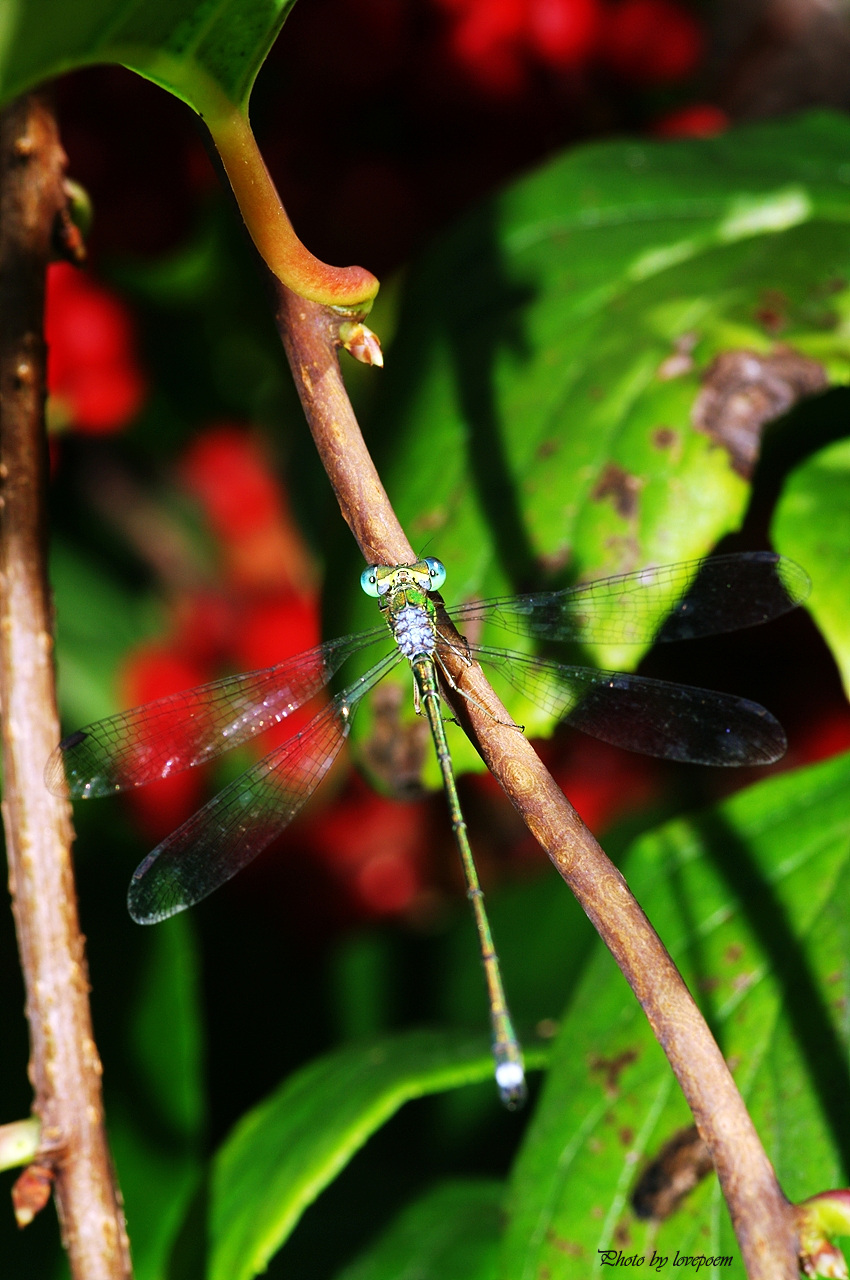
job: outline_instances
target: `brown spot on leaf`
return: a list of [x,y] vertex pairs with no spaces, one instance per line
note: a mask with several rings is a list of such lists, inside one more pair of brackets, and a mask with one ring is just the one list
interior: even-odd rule
[[658,1154],[643,1170],[632,1194],[632,1207],[638,1217],[660,1221],[670,1216],[678,1207],[681,1202],[711,1170],[713,1165],[707,1148],[694,1125],[680,1130],[663,1146]]
[[638,1051],[634,1049],[628,1049],[613,1058],[605,1058],[596,1054],[591,1058],[589,1064],[591,1072],[603,1073],[606,1092],[611,1096],[616,1095],[618,1088],[619,1076],[623,1070],[637,1060],[639,1056]]
[[708,368],[692,411],[693,426],[728,451],[734,469],[745,478],[750,478],[758,457],[762,430],[767,423],[785,413],[799,400],[826,388],[829,383],[822,365],[785,346],[768,355],[745,350],[726,351],[716,358]]
[[598,500],[611,499],[617,513],[624,519],[631,519],[636,516],[639,496],[642,485],[640,478],[629,473],[613,462],[609,462],[605,466],[592,492],[592,498]]
[[616,1245],[623,1249],[630,1248],[632,1241],[631,1234],[628,1223],[624,1221],[617,1224],[613,1234],[614,1241]]
[[652,434],[652,442],[655,448],[662,450],[671,449],[678,439],[678,432],[669,427],[662,426],[655,429]]
[[579,1242],[573,1241],[559,1235],[554,1230],[549,1229],[546,1234],[547,1241],[556,1249],[560,1252],[568,1256],[578,1258],[584,1256],[585,1250],[583,1245]]
[[547,553],[541,553],[536,559],[536,563],[544,576],[553,576],[559,573],[569,564],[572,557],[571,548],[566,543]]
[[758,306],[755,313],[755,318],[770,336],[777,336],[788,324],[788,297],[779,289],[766,289],[761,292]]

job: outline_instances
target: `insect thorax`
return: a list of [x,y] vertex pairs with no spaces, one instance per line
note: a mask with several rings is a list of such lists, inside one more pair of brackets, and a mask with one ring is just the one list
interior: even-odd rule
[[436,644],[436,631],[433,606],[427,600],[422,604],[406,602],[396,609],[391,606],[387,612],[387,620],[399,649],[411,661],[422,653],[432,654]]

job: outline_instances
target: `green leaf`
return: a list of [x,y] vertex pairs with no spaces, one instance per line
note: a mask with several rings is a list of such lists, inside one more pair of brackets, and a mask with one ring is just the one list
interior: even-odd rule
[[[210,1280],[248,1280],[262,1270],[291,1232],[303,1212],[375,1130],[408,1100],[492,1077],[492,1060],[485,1042],[464,1034],[420,1031],[346,1048],[311,1064],[286,1081],[279,1090],[242,1119],[216,1156],[212,1184]],[[542,1051],[533,1049],[525,1055],[531,1066],[542,1064]]]
[[[705,141],[607,143],[576,149],[504,191],[462,222],[410,275],[397,338],[391,348],[381,416],[384,479],[416,545],[426,542],[450,567],[449,591],[489,595],[540,576],[596,577],[653,562],[671,562],[701,554],[741,521],[749,490],[725,450],[692,426],[691,413],[702,375],[717,353],[740,347],[770,352],[780,324],[782,342],[827,363],[830,378],[845,378],[850,368],[850,199],[850,121],[821,113],[783,124],[758,125]],[[676,376],[666,376],[662,367],[685,337],[689,343]],[[782,296],[782,317],[764,317],[765,298]]]
[[772,527],[772,535],[777,549],[797,560],[806,568],[812,579],[812,592],[807,606],[831,648],[842,675],[845,689],[850,697],[850,527],[846,518],[850,507],[850,441],[842,440],[822,450],[801,464],[789,478],[777,506]]
[[145,1081],[151,1097],[161,1109],[159,1119],[162,1124],[185,1135],[198,1135],[204,1123],[203,1052],[201,1025],[201,998],[198,969],[199,963],[191,918],[180,917],[177,924],[146,932],[146,964],[136,995],[135,1015],[131,1024],[132,1054],[140,1082]]
[[[850,886],[850,755],[769,780],[690,820],[677,820],[638,840],[629,853],[626,869],[630,884],[694,992],[724,1053],[787,1195],[794,1200],[848,1181],[846,1134],[850,1125],[847,1007],[850,983],[850,929],[845,908]],[[731,1255],[734,1261],[724,1275],[743,1277],[744,1271],[715,1179],[706,1180],[654,1234],[629,1209],[629,1197],[642,1166],[691,1118],[669,1067],[635,999],[601,943],[563,1022],[537,1111],[511,1178],[510,1218],[499,1274],[514,1280],[561,1271],[565,1254],[581,1274],[590,1274],[600,1248],[620,1247],[640,1254],[648,1246],[671,1258],[679,1254]]]
[[505,1186],[499,1181],[458,1181],[445,1182],[434,1188],[403,1212],[371,1249],[337,1276],[337,1280],[446,1280],[451,1276],[466,1280],[495,1280],[498,1242],[503,1223],[502,1204]]
[[47,79],[79,67],[100,63],[120,63],[176,95],[202,116],[215,109],[221,98],[244,108],[258,71],[295,0],[166,0],[83,0],[70,6],[62,0],[7,0],[0,22],[0,101],[7,101]]
[[[752,352],[761,360],[782,358],[777,346],[793,350],[811,382],[846,381],[850,370],[850,120],[814,113],[792,121],[747,127],[710,140],[610,142],[575,149],[500,193],[467,218],[410,272],[371,437],[385,485],[415,548],[437,555],[447,564],[446,602],[582,580],[702,556],[742,522],[751,491],[732,429],[742,393],[711,374],[710,388],[725,407],[709,433],[694,426],[695,405],[717,357]],[[531,734],[550,732],[551,720],[499,686],[508,708]],[[634,666],[643,654],[636,645],[593,649],[600,666]],[[765,390],[779,365],[766,365],[754,383],[769,418],[785,402]],[[458,740],[462,768],[477,768],[474,752]],[[505,635],[492,631],[483,642],[503,645]],[[800,391],[786,383],[788,404]]]

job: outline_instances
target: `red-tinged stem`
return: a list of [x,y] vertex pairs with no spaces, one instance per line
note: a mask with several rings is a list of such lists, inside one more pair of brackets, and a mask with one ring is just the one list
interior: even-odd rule
[[[453,699],[452,709],[531,831],[575,895],[626,976],[671,1064],[711,1153],[732,1218],[749,1280],[794,1280],[798,1277],[796,1223],[793,1207],[786,1200],[722,1054],[670,956],[621,875],[586,828],[525,737],[518,732],[478,666],[462,660],[463,646],[446,617],[442,630],[455,637],[456,662],[446,657],[449,674],[467,697]],[[326,310],[278,288],[277,321],[308,423],[337,498],[367,563],[403,564],[416,558],[394,512],[364,442],[342,381],[337,356],[340,322]]]
[[9,106],[0,118],[0,568],[0,699],[3,709],[2,731],[3,811],[11,895],[26,990],[26,1008],[31,1038],[30,1076],[35,1092],[33,1111],[42,1123],[38,1156],[15,1186],[18,1221],[27,1222],[48,1198],[52,1184],[73,1280],[129,1280],[131,1267],[120,1196],[115,1180],[104,1129],[100,1063],[92,1031],[84,941],[79,929],[70,849],[72,838],[68,803],[48,793],[43,778],[44,764],[60,735],[55,695],[45,550],[46,443],[44,429],[45,348],[42,333],[46,270],[56,226],[64,206],[64,158],[52,113],[44,102],[33,95]]
[[366,310],[378,291],[379,283],[371,273],[359,267],[336,268],[323,263],[313,256],[297,237],[257,145],[247,115],[235,107],[204,116],[249,233],[262,258],[277,279],[303,298],[334,307]]

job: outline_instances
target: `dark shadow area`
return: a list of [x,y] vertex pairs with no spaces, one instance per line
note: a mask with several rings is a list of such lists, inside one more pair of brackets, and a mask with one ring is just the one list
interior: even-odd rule
[[468,469],[480,508],[489,526],[498,557],[513,582],[535,581],[535,555],[523,519],[516,478],[512,473],[504,439],[505,429],[495,395],[496,363],[501,350],[511,351],[518,360],[530,358],[531,351],[523,329],[523,313],[533,299],[533,287],[519,285],[508,277],[500,244],[493,203],[480,210],[476,223],[475,257],[470,257],[464,242],[454,277],[464,286],[455,296],[455,305],[445,308],[447,332],[451,345],[460,406],[467,428]]
[[210,1177],[207,1173],[191,1200],[167,1260],[164,1280],[205,1280],[209,1273],[209,1231],[208,1226],[211,1208]]
[[467,470],[500,555],[515,581],[527,581],[534,570],[532,551],[522,520],[515,479],[511,474],[494,389],[496,359],[501,350],[510,350],[520,362],[529,352],[521,317],[533,296],[532,289],[509,279],[502,260],[494,205],[489,203],[479,207],[424,256],[406,281],[397,322],[398,339],[391,344],[376,413],[366,424],[367,439],[380,474],[390,478],[394,473],[394,456],[405,447],[397,428],[421,393],[421,387],[433,366],[435,348],[448,342],[457,389],[458,406],[466,431]]
[[803,400],[787,413],[769,424],[763,434],[760,454],[753,477],[750,504],[741,530],[724,540],[719,549],[724,551],[769,545],[769,528],[774,509],[789,476],[794,469],[825,447],[847,437],[850,432],[850,387],[834,387],[822,394]]

